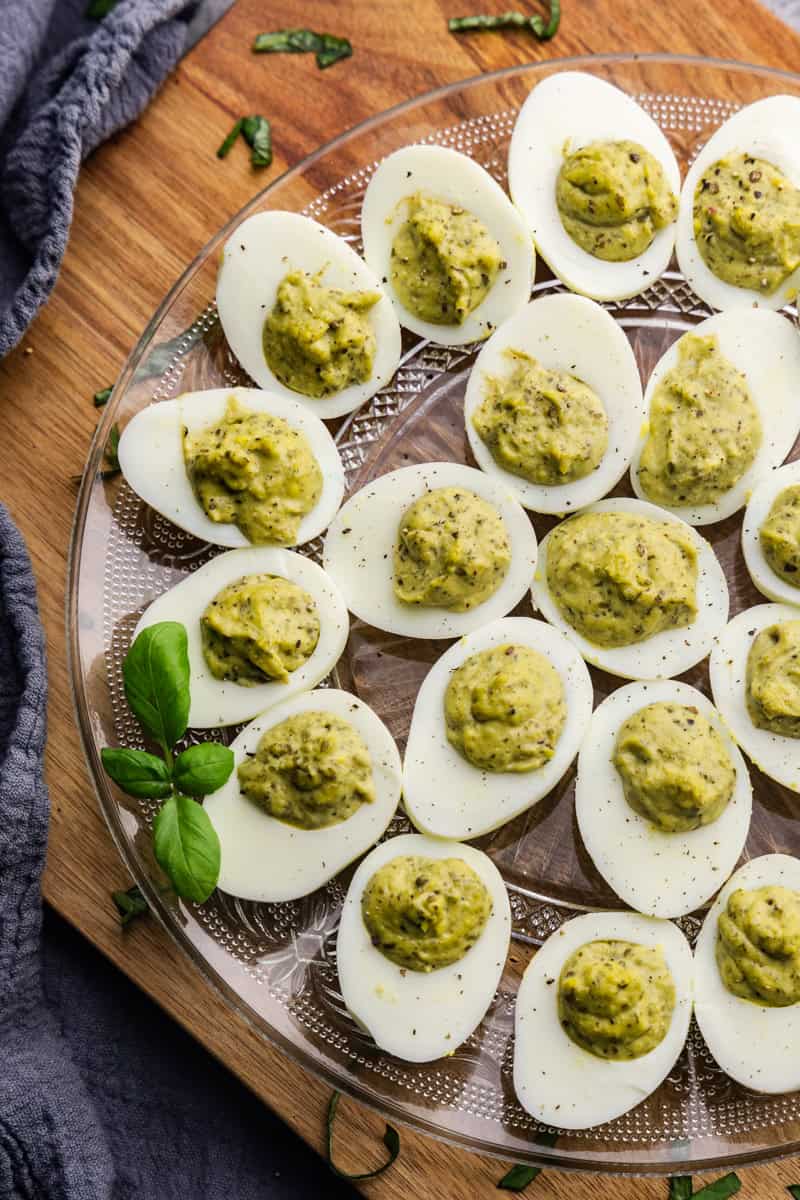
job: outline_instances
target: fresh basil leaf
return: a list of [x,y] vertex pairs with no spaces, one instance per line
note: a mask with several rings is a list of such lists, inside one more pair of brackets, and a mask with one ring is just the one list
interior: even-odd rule
[[271,165],[273,159],[270,121],[259,114],[243,118],[241,132],[251,149],[251,164],[255,167],[267,167]]
[[128,704],[145,729],[167,754],[187,729],[190,702],[187,636],[185,627],[177,622],[160,622],[145,629],[136,637],[123,663],[123,676]]
[[496,1186],[498,1190],[508,1190],[514,1192],[522,1192],[541,1173],[541,1168],[516,1163],[500,1180]]
[[109,386],[95,392],[93,396],[93,403],[95,408],[100,408],[106,405],[112,393],[113,388]]
[[178,895],[184,899],[202,904],[212,893],[218,881],[220,865],[220,843],[216,832],[204,808],[189,796],[173,795],[164,804],[155,819],[153,830],[155,857],[170,879]]
[[101,473],[102,479],[110,479],[120,473],[120,466],[118,458],[118,450],[120,435],[118,425],[115,423],[111,428],[109,432],[108,441],[104,453],[104,457],[107,467]]
[[693,1195],[693,1200],[725,1200],[739,1191],[742,1185],[740,1179],[735,1173],[731,1172],[697,1190]]
[[234,125],[216,152],[218,158],[223,159],[227,156],[240,134],[242,129],[243,119],[239,118]]
[[472,16],[451,18],[448,22],[448,30],[452,33],[496,31],[511,28],[529,29],[539,40],[548,40],[555,36],[560,23],[560,0],[550,0],[550,12],[546,23],[537,15],[527,15],[523,13],[511,11],[496,15],[481,14]]
[[353,50],[351,43],[348,39],[329,34],[321,34],[320,39],[322,44],[316,53],[316,63],[319,69],[324,69],[345,58],[352,56]]
[[134,749],[104,747],[101,751],[101,757],[105,770],[118,786],[129,795],[139,798],[164,799],[172,793],[172,785],[169,768],[162,759],[146,752]]
[[294,53],[317,52],[322,48],[320,35],[308,29],[285,29],[267,33],[262,33],[256,36],[252,48],[254,53]]
[[793,1198],[793,1200],[800,1200],[800,1185],[789,1184],[791,1185],[787,1185],[787,1190]]
[[353,1181],[361,1181],[371,1179],[381,1175],[394,1163],[400,1152],[400,1139],[398,1131],[387,1122],[382,1139],[384,1145],[389,1153],[387,1160],[380,1166],[369,1172],[350,1174],[341,1170],[335,1163],[333,1157],[334,1126],[340,1095],[339,1091],[334,1091],[331,1096],[328,1107],[327,1116],[327,1141],[326,1145],[328,1165],[333,1173],[341,1178]]
[[669,1178],[669,1200],[691,1200],[692,1194],[692,1180],[691,1176],[678,1176]]
[[175,761],[173,771],[174,782],[179,792],[195,797],[208,795],[223,786],[233,770],[234,758],[233,752],[227,747],[217,742],[208,742],[190,747],[179,755]]
[[90,0],[85,15],[87,19],[100,20],[111,12],[119,0]]
[[126,891],[112,891],[112,899],[118,911],[121,926],[125,928],[136,918],[149,913],[149,907],[138,886],[134,885]]

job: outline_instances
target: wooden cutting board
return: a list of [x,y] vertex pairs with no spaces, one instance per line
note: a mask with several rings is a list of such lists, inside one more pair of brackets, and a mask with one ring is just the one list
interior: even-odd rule
[[[0,492],[28,540],[38,580],[50,658],[51,695],[48,767],[53,813],[45,892],[47,900],[248,1084],[318,1151],[329,1090],[255,1036],[244,1021],[232,1015],[151,919],[121,933],[108,893],[128,883],[92,796],[76,731],[66,667],[63,616],[66,561],[75,490],[96,418],[91,394],[112,381],[164,292],[218,227],[260,188],[328,139],[368,116],[441,84],[507,65],[590,52],[659,51],[709,55],[800,71],[800,39],[754,0],[567,0],[558,38],[546,45],[521,32],[455,38],[446,32],[446,18],[463,13],[462,0],[273,0],[241,0],[182,63],[140,120],[95,153],[82,172],[70,245],[55,293],[23,344],[0,365]],[[363,1190],[380,1199],[491,1197],[504,1166],[405,1131],[401,1156],[393,1169]],[[255,57],[248,50],[254,34],[265,28],[305,25],[348,35],[356,50],[353,58],[320,73],[309,56]],[[665,1200],[666,1183],[652,1180],[600,1180],[550,1171],[539,1177],[531,1194],[568,1200],[612,1193],[616,1200]],[[274,120],[275,162],[269,174],[251,172],[244,152],[219,162],[213,153],[237,116],[260,111]],[[346,1100],[339,1154],[347,1170],[366,1169],[380,1159],[382,1121]],[[746,1197],[780,1196],[787,1182],[800,1181],[800,1162],[742,1170]],[[501,10],[500,0],[478,0],[477,9]]]

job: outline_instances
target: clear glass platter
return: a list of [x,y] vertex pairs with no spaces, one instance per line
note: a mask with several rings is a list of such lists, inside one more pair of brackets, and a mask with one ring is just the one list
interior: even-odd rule
[[[300,902],[262,906],[217,893],[203,906],[186,905],[167,894],[151,849],[152,806],[119,793],[101,770],[99,752],[104,744],[142,745],[141,734],[124,701],[120,668],[138,617],[153,598],[215,554],[149,510],[119,477],[104,481],[99,473],[109,430],[148,404],[193,389],[249,382],[225,344],[213,303],[219,247],[244,217],[260,210],[287,209],[308,213],[358,246],[361,196],[378,160],[402,145],[425,140],[464,150],[505,184],[506,150],[516,111],[534,83],[566,67],[592,72],[631,93],[664,129],[684,169],[714,129],[740,106],[776,92],[800,96],[800,76],[735,64],[669,56],[618,56],[565,60],[515,68],[456,84],[396,107],[337,139],[273,183],[219,231],[168,294],[125,365],[92,444],[79,497],[72,540],[67,615],[72,678],[78,722],[100,805],[122,857],[165,927],[196,966],[259,1033],[329,1083],[399,1121],[472,1150],[544,1165],[611,1172],[680,1174],[800,1152],[800,1094],[767,1098],[735,1086],[716,1066],[695,1026],[676,1068],[655,1095],[627,1115],[592,1132],[563,1134],[553,1149],[536,1143],[537,1125],[515,1101],[511,1080],[514,1002],[518,980],[537,944],[575,912],[620,904],[598,876],[579,841],[572,804],[574,771],[534,809],[478,843],[495,859],[507,882],[515,925],[511,953],[498,993],[481,1027],[453,1056],[430,1065],[410,1065],[379,1052],[347,1014],[338,989],[335,956],[336,923],[350,872]],[[350,491],[401,465],[443,458],[470,462],[460,408],[474,349],[443,350],[405,334],[403,360],[393,382],[338,427],[337,435]],[[375,708],[403,747],[417,686],[445,645],[391,637],[354,620],[337,679]],[[609,308],[630,337],[644,380],[671,341],[709,314],[674,268],[643,295]],[[800,853],[796,797],[753,770],[754,814],[746,855],[782,850]],[[740,516],[705,529],[727,571],[734,613],[760,600],[745,570],[738,542]],[[592,669],[598,703],[618,682]],[[561,290],[540,264],[535,293]],[[684,677],[708,692],[706,664]],[[699,928],[701,913],[680,921],[690,940]],[[389,833],[407,829],[405,817],[397,816]],[[535,518],[540,538],[552,522]]]

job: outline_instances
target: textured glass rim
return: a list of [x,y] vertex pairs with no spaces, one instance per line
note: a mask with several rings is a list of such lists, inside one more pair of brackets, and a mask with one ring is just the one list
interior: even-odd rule
[[[373,1094],[358,1082],[317,1062],[311,1053],[268,1025],[221,977],[187,937],[141,863],[119,820],[116,802],[110,794],[89,719],[84,680],[80,670],[80,632],[78,618],[79,581],[86,519],[91,496],[118,404],[140,363],[146,358],[153,337],[161,321],[197,270],[248,214],[261,205],[265,197],[356,136],[414,109],[469,89],[507,78],[573,68],[594,72],[605,66],[645,63],[723,70],[779,81],[787,80],[800,89],[800,74],[783,69],[695,55],[617,53],[608,55],[581,55],[517,65],[468,77],[405,100],[355,125],[319,147],[256,194],[221,227],[198,252],[166,294],[125,361],[90,444],[74,514],[68,554],[65,605],[67,660],[73,708],[94,793],[122,862],[143,893],[152,912],[174,942],[199,969],[207,983],[229,1004],[253,1031],[321,1081],[383,1116],[445,1144],[502,1161],[518,1161],[561,1171],[639,1177],[663,1177],[679,1174],[685,1165],[694,1175],[727,1167],[752,1165],[789,1157],[800,1153],[800,1138],[773,1147],[713,1155],[694,1161],[676,1157],[668,1162],[642,1159],[629,1165],[614,1157],[564,1157],[558,1149],[531,1143],[531,1149],[500,1150],[494,1141],[465,1133],[450,1132],[398,1104]],[[349,414],[337,432],[337,442],[345,435],[356,414]]]

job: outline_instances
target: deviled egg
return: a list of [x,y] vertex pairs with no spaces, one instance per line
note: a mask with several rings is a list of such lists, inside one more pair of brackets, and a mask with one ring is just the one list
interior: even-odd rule
[[563,634],[541,621],[515,617],[494,621],[467,635],[443,654],[426,676],[417,695],[404,759],[403,788],[405,810],[416,827],[433,837],[476,838],[500,826],[541,799],[556,785],[574,760],[592,712],[592,685],[587,668],[576,649]]
[[349,630],[347,608],[335,584],[315,562],[291,551],[269,547],[232,550],[217,556],[153,601],[138,622],[133,636],[161,620],[182,623],[187,630],[191,701],[188,726],[195,728],[221,727],[243,722],[297,693],[312,688],[330,672],[344,650]]
[[616,485],[629,464],[644,417],[641,382],[633,351],[621,327],[596,303],[578,295],[558,294],[537,298],[504,322],[480,351],[467,384],[464,408],[465,424],[470,447],[480,468],[501,481],[525,508],[544,513],[562,513],[578,509],[603,497]]
[[695,526],[721,521],[743,507],[757,479],[780,464],[792,448],[800,428],[796,392],[800,371],[800,339],[790,322],[775,312],[738,309],[710,317],[679,338],[658,361],[647,385],[645,401],[649,417],[633,459],[630,478],[636,495],[665,507]]
[[600,873],[621,899],[638,911],[657,917],[675,917],[690,913],[710,898],[732,871],[745,845],[751,817],[752,790],[747,767],[714,707],[704,695],[687,684],[673,680],[628,683],[608,696],[593,713],[579,756],[575,798],[577,823],[585,846]]
[[203,802],[219,837],[221,849],[219,888],[232,895],[256,901],[277,902],[292,900],[317,890],[377,841],[389,825],[400,798],[400,757],[392,736],[377,715],[354,695],[330,687],[295,695],[254,719],[232,742],[235,768],[227,783]]
[[701,149],[688,172],[683,185],[677,231],[676,248],[680,269],[697,295],[714,309],[762,307],[775,310],[795,298],[800,280],[800,98],[780,95],[759,100],[741,109],[721,125]]
[[372,850],[355,872],[342,909],[336,951],[340,986],[347,1009],[381,1049],[409,1062],[428,1062],[454,1052],[479,1025],[491,1003],[506,961],[510,939],[511,921],[508,895],[498,870],[485,854],[469,845],[411,834],[389,839]]
[[750,576],[758,590],[769,599],[786,604],[800,605],[800,461],[793,461],[767,474],[758,482],[747,504],[742,527],[742,549]]
[[529,299],[534,270],[534,248],[522,218],[498,183],[476,161],[455,150],[435,145],[414,145],[395,151],[380,163],[368,185],[362,208],[362,235],[366,262],[391,293],[400,324],[435,343],[458,345],[483,339]]
[[692,1009],[692,958],[689,945],[679,928],[667,921],[625,912],[601,912],[577,916],[552,933],[527,967],[517,995],[515,1023],[514,1086],[519,1103],[539,1121],[566,1129],[583,1129],[603,1124],[630,1110],[655,1091],[674,1066],[686,1041]]
[[571,639],[587,662],[622,678],[639,679],[668,678],[682,673],[705,657],[728,618],[729,600],[725,574],[711,546],[693,528],[668,511],[639,500],[620,498],[598,502],[556,526],[542,541],[532,591],[533,603],[543,616]]
[[353,495],[340,510],[328,530],[324,545],[324,566],[340,589],[349,610],[368,624],[388,632],[418,638],[448,638],[458,636],[508,613],[524,597],[536,566],[537,542],[531,522],[512,494],[502,484],[478,470],[451,462],[436,462],[401,468],[375,479]]
[[794,791],[800,790],[800,614],[796,608],[781,604],[762,604],[737,614],[720,633],[710,655],[710,681],[715,704],[741,748],[764,774]]
[[128,483],[146,503],[191,535],[213,544],[237,548],[256,543],[299,545],[315,538],[329,525],[341,502],[344,490],[344,472],[337,448],[325,425],[297,400],[255,389],[225,388],[188,393],[147,407],[136,414],[121,433],[118,450],[119,464]]
[[335,418],[356,409],[390,381],[400,360],[400,327],[384,287],[350,245],[331,230],[300,214],[275,211],[258,213],[245,219],[225,243],[217,281],[217,309],[227,341],[243,368],[263,388],[299,401],[322,419]]
[[521,108],[511,138],[508,167],[510,192],[533,234],[538,251],[551,269],[570,289],[602,301],[633,296],[654,283],[665,272],[674,246],[680,175],[674,153],[655,121],[629,96],[608,82],[586,73],[562,70],[537,84]]
[[734,1081],[761,1093],[784,1093],[800,1089],[800,859],[776,852],[749,860],[728,880],[710,910],[697,939],[694,956],[695,1011],[699,1028],[716,1062]]

